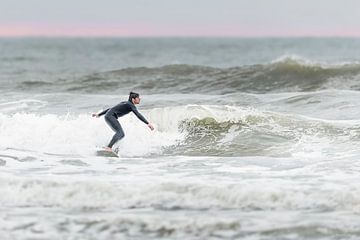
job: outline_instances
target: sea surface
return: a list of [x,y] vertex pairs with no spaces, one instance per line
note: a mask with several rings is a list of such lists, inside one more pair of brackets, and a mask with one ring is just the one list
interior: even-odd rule
[[[360,239],[360,39],[330,38],[131,38],[2,38],[0,44],[0,239],[71,239],[243,239],[247,240],[316,239]],[[131,113],[119,119],[126,137],[115,145],[119,152],[119,158],[97,156],[95,151],[108,143],[113,133],[102,118],[92,118],[91,114],[126,100],[130,90],[141,93],[141,103],[137,108],[155,127],[155,131],[151,131]]]

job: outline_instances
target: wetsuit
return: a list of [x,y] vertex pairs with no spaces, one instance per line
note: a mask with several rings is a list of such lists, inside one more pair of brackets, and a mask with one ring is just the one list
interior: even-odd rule
[[109,108],[99,113],[98,112],[98,116],[101,116],[105,114],[105,120],[107,123],[112,129],[112,130],[116,132],[115,134],[108,145],[108,147],[112,148],[112,147],[118,140],[122,139],[125,135],[121,126],[117,119],[127,114],[132,111],[138,118],[146,124],[150,123],[138,112],[138,111],[136,107],[132,102],[128,101],[124,101],[111,108]]

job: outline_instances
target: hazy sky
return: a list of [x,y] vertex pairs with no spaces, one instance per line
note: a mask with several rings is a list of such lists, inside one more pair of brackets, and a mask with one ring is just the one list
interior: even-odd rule
[[0,0],[0,36],[221,36],[243,36],[247,37],[256,36],[360,36],[360,0],[56,0],[26,0],[22,1],[10,0]]

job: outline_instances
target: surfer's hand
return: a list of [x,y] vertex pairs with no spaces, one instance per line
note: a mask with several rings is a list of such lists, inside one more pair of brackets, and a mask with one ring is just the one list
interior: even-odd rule
[[153,125],[149,123],[147,126],[152,130],[154,130],[154,129]]
[[92,117],[100,118],[98,117],[100,116],[96,113],[92,113]]

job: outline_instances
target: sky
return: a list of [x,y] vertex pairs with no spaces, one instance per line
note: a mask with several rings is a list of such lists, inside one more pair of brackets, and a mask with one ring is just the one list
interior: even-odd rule
[[309,36],[318,37],[360,37],[360,0],[57,0],[26,0],[22,1],[6,0],[0,0],[0,37],[39,36],[87,37],[184,37],[188,36],[195,37],[305,37]]

